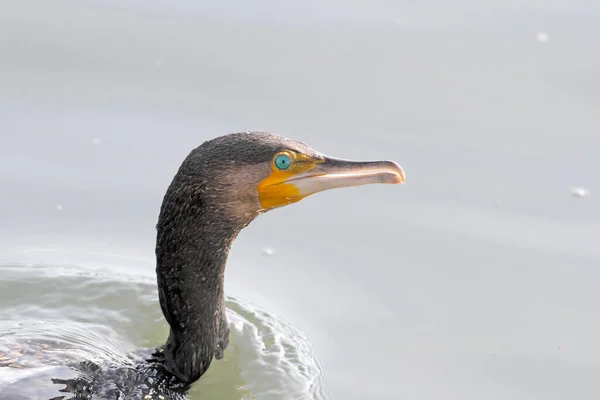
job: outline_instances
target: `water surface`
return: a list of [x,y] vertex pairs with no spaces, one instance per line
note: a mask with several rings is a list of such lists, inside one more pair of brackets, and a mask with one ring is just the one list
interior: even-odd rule
[[[234,337],[232,349],[245,349],[248,360],[233,359],[217,364],[193,390],[227,398],[279,398],[268,393],[282,386],[305,392],[316,375],[321,397],[352,399],[535,399],[594,398],[600,394],[595,382],[600,370],[600,324],[597,317],[600,207],[597,201],[600,139],[599,10],[596,2],[580,0],[569,3],[532,1],[446,3],[432,0],[403,5],[392,2],[313,2],[302,12],[298,2],[288,8],[266,1],[252,5],[228,3],[59,1],[0,1],[0,222],[0,264],[12,266],[1,274],[3,289],[0,316],[16,323],[22,320],[78,322],[113,332],[121,346],[159,344],[166,334],[154,292],[154,226],[163,193],[184,156],[202,141],[223,133],[251,129],[274,131],[301,140],[333,156],[363,159],[394,159],[406,169],[407,181],[403,187],[375,186],[323,193],[260,217],[241,234],[231,253],[225,280],[233,316],[238,302],[265,313],[261,324],[284,318],[283,331],[303,332],[292,348],[307,347],[308,372],[280,380],[282,372],[268,373],[280,361],[262,362],[260,372],[251,361],[266,357],[249,332]],[[96,287],[96,298],[60,280],[62,265],[81,271],[102,271],[75,282]],[[585,186],[591,194],[581,199],[570,196],[573,186]],[[37,265],[52,269],[51,277],[39,273]],[[539,42],[538,34],[547,33],[549,41]]]

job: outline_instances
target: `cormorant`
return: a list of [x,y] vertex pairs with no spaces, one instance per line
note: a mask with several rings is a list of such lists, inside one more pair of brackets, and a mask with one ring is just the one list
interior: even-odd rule
[[[165,194],[158,219],[155,253],[158,290],[160,305],[170,330],[166,344],[158,349],[144,350],[132,357],[129,366],[97,365],[91,362],[79,362],[68,366],[70,370],[77,371],[77,376],[71,379],[52,379],[53,383],[61,385],[60,393],[70,393],[74,399],[104,398],[117,399],[183,399],[187,389],[207,371],[213,359],[221,359],[230,339],[224,300],[224,270],[230,248],[239,232],[259,215],[272,209],[294,203],[314,193],[330,189],[376,183],[396,184],[404,182],[405,176],[401,166],[391,161],[359,162],[327,157],[302,143],[269,133],[246,132],[228,134],[205,142],[190,153],[181,165]],[[26,396],[27,388],[16,383],[0,391],[0,395]],[[36,348],[41,351],[50,345],[42,344]],[[68,398],[61,395],[52,399]]]

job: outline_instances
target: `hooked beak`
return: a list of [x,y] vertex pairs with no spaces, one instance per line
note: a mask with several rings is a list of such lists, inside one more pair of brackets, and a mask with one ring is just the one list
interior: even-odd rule
[[297,175],[290,178],[286,183],[294,185],[299,191],[301,196],[305,196],[322,191],[331,189],[356,186],[379,183],[386,184],[404,184],[405,180],[405,174],[402,168],[396,163],[392,161],[352,161],[334,158],[326,157],[323,162],[311,170]]
[[317,160],[306,161],[304,165],[313,164],[302,171],[296,171],[288,173],[275,173],[259,185],[259,196],[263,209],[269,209],[294,203],[312,194],[331,189],[379,183],[384,184],[397,184],[405,182],[405,174],[402,168],[396,163],[392,161],[352,161],[328,157],[324,157]]

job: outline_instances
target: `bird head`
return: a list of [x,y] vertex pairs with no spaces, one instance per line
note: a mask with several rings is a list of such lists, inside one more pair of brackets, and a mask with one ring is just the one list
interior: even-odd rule
[[258,132],[245,132],[225,135],[206,142],[194,150],[183,163],[180,173],[200,183],[200,190],[205,200],[226,211],[229,216],[245,224],[261,213],[280,207],[295,203],[313,194],[331,189],[379,183],[388,184],[404,183],[405,173],[399,165],[392,161],[353,161],[330,157],[320,153],[301,142],[285,138],[274,134]]

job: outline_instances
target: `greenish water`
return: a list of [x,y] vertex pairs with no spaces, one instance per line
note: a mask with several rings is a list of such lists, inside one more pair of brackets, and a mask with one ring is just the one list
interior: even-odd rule
[[[13,344],[27,345],[26,340],[50,340],[69,346],[67,350],[57,346],[51,358],[39,362],[34,356],[26,360],[28,368],[39,368],[48,364],[63,365],[66,359],[116,363],[127,354],[137,349],[160,346],[166,339],[168,329],[158,305],[155,285],[152,281],[116,273],[92,272],[85,268],[67,267],[29,266],[0,266],[0,302],[3,306],[0,312],[0,351]],[[210,369],[189,392],[191,399],[279,399],[283,398],[304,399],[324,398],[322,391],[322,370],[311,343],[303,332],[279,318],[234,298],[227,298],[227,304],[231,327],[231,343],[223,360],[215,361]],[[19,378],[24,369],[19,369],[11,376],[0,373],[0,385],[10,383],[12,377]],[[59,396],[60,385],[53,391],[44,392],[43,400]]]

